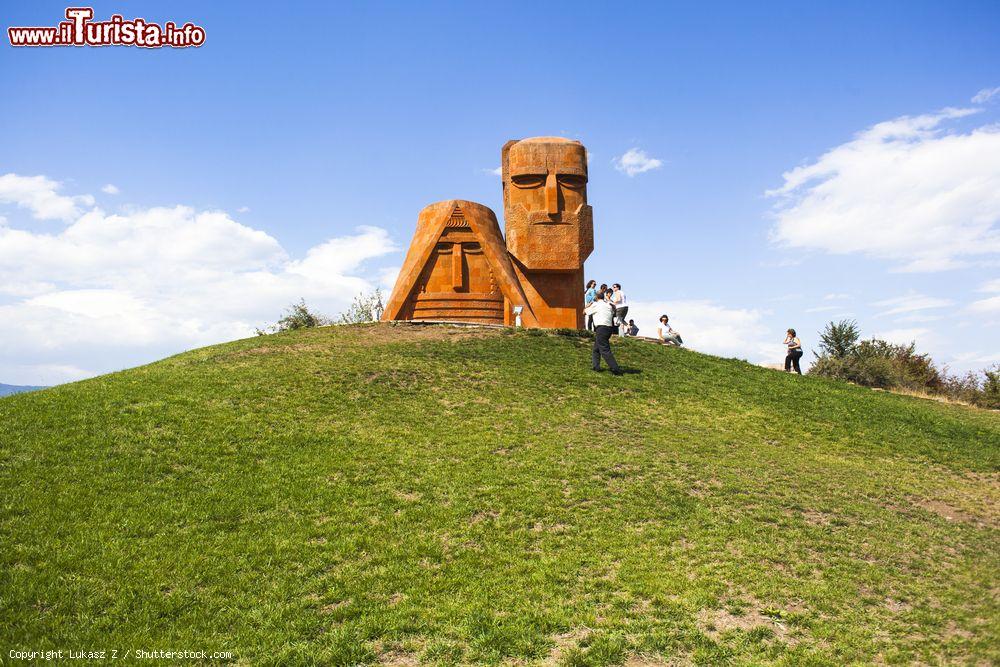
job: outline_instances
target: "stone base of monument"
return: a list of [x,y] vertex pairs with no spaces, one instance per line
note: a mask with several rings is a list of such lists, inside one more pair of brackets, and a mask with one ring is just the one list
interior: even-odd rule
[[384,323],[394,326],[414,326],[443,325],[468,328],[484,328],[497,329],[512,328],[502,324],[485,323],[456,320],[392,320]]

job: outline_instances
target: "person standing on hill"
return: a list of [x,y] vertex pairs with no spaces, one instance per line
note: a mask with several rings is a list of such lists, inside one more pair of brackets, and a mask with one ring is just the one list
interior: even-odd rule
[[615,326],[620,326],[625,323],[625,318],[629,310],[625,293],[621,290],[621,284],[615,283],[612,287],[611,303],[614,307]]
[[613,374],[617,376],[623,374],[611,350],[609,341],[613,331],[614,307],[607,301],[605,292],[598,291],[593,302],[584,311],[588,316],[592,316],[595,327],[595,340],[592,352],[592,369],[599,372],[601,368],[601,358],[605,361]]
[[[591,280],[587,282],[584,297],[585,307],[589,306],[593,302],[597,292],[597,284],[595,280]],[[587,316],[587,330],[594,330],[593,320],[593,316]]]
[[797,336],[795,330],[791,328],[787,330],[784,342],[787,348],[784,368],[786,372],[791,372],[793,367],[795,372],[801,375],[800,365],[799,361],[803,355],[800,339]]

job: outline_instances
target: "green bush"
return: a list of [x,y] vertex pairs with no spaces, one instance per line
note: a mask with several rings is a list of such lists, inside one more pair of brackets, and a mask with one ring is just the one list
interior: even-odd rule
[[937,390],[941,385],[941,376],[929,355],[916,353],[914,342],[907,345],[894,344],[880,339],[872,339],[860,342],[850,353],[850,357],[860,361],[862,366],[871,366],[880,378],[883,373],[887,374],[890,384],[886,385],[914,389]]
[[377,288],[373,293],[368,295],[362,294],[357,296],[348,309],[339,316],[338,323],[343,324],[356,324],[361,323],[376,322],[380,320],[384,311],[384,305],[381,290]]
[[820,334],[820,353],[808,372],[814,375],[844,380],[865,386],[886,389],[906,389],[943,395],[958,401],[989,408],[1000,409],[1000,365],[982,371],[982,375],[972,372],[961,375],[950,375],[946,369],[939,370],[929,355],[917,353],[913,342],[904,345],[876,339],[858,341],[859,336],[856,321],[844,320],[840,322],[830,322]]
[[853,355],[842,358],[827,356],[819,357],[808,372],[814,375],[844,380],[865,386],[880,388],[892,388],[901,386],[902,375],[892,359],[877,356],[861,357]]
[[1000,409],[1000,363],[991,368],[983,371],[985,377],[983,385],[982,396],[982,403],[984,407],[988,407],[994,409]]
[[951,375],[947,373],[942,373],[942,384],[940,392],[950,398],[981,407],[992,409],[1000,409],[1000,365],[996,365],[979,373],[969,372],[963,375]]
[[257,328],[256,332],[258,336],[285,331],[324,326],[332,323],[327,317],[309,310],[302,298],[298,303],[292,304],[288,309],[285,315],[272,325],[268,325],[263,329]]

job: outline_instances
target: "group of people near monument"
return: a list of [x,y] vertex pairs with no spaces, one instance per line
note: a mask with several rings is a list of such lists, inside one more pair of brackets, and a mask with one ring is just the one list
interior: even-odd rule
[[[610,289],[606,283],[598,286],[596,280],[589,280],[586,286],[584,294],[584,304],[586,309],[596,300],[602,300],[612,307],[612,334],[617,333],[625,337],[637,337],[639,330],[633,319],[625,320],[629,310],[627,298],[619,283],[612,284]],[[669,316],[665,314],[660,316],[657,328],[657,337],[662,343],[681,346],[683,342],[680,335],[669,325]],[[594,315],[587,313],[587,330],[595,331]]]
[[[615,358],[610,346],[610,337],[619,334],[625,337],[636,337],[639,331],[634,321],[625,319],[629,309],[627,298],[619,283],[612,284],[610,289],[606,283],[598,286],[596,280],[589,280],[586,285],[584,295],[586,323],[587,329],[595,332],[595,340],[592,353],[592,367],[594,371],[600,371],[602,358],[614,375],[619,375],[623,373]],[[794,328],[789,328],[783,343],[787,349],[784,367],[785,372],[794,372],[801,375],[800,360],[803,355],[802,344]],[[664,344],[682,346],[683,341],[679,333],[672,329],[669,323],[669,316],[665,314],[660,316],[657,328],[657,339]]]
[[[592,354],[592,366],[595,371],[601,371],[601,358],[616,376],[622,373],[610,347],[610,336],[617,334],[627,337],[636,337],[639,331],[634,319],[626,320],[629,308],[627,297],[619,283],[612,284],[610,289],[606,283],[598,286],[596,280],[589,280],[585,286],[584,299],[587,329],[595,332],[595,341]],[[665,314],[658,319],[657,338],[665,344],[683,345],[682,337],[669,326],[669,317]]]

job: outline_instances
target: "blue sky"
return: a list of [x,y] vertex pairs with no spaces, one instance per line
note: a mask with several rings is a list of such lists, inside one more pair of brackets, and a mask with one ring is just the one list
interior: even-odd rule
[[[594,206],[596,249],[585,269],[589,278],[624,284],[646,334],[663,309],[694,349],[759,361],[780,361],[783,329],[794,325],[810,348],[830,317],[856,317],[865,334],[910,339],[956,369],[980,368],[1000,360],[1000,163],[1000,92],[1000,5],[994,2],[940,3],[599,4],[593,3],[312,3],[94,2],[95,16],[198,23],[208,35],[199,49],[75,48],[19,49],[0,45],[0,176],[0,297],[0,382],[39,384],[67,381],[151,360],[186,348],[246,335],[299,296],[333,314],[357,292],[390,282],[424,204],[447,198],[479,200],[501,214],[499,148],[509,138],[554,134],[580,139],[590,150],[589,202]],[[4,3],[4,25],[56,25],[67,5],[48,2]],[[633,148],[660,165],[629,176],[614,162]]]

